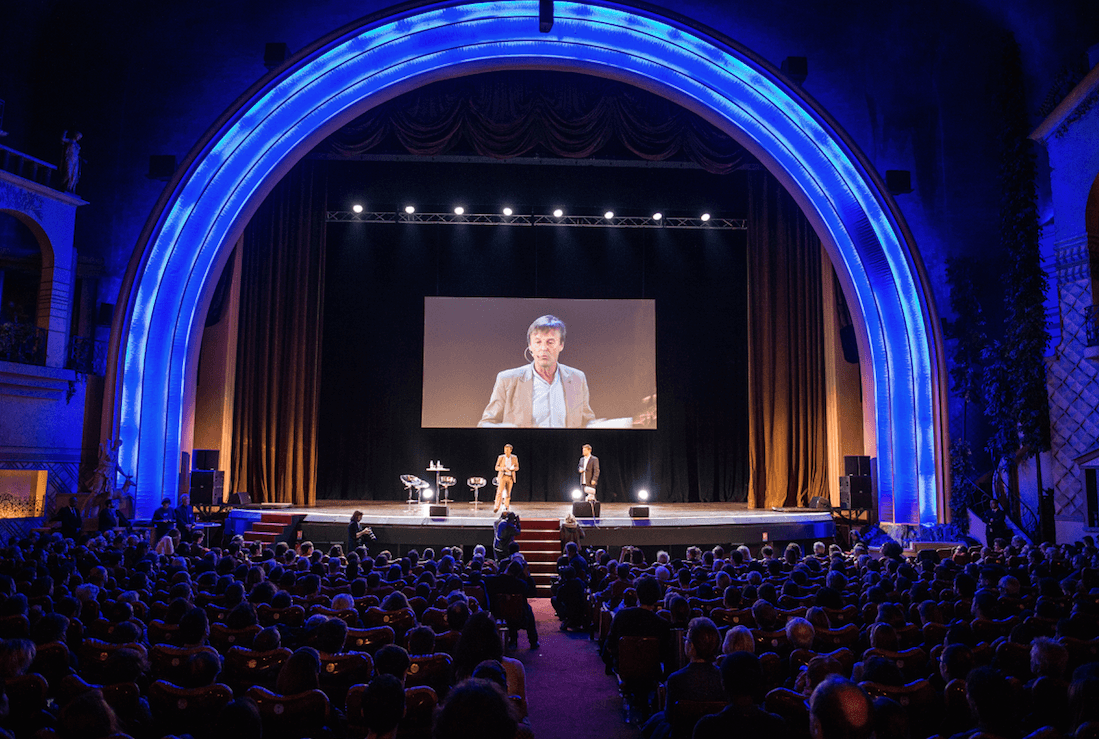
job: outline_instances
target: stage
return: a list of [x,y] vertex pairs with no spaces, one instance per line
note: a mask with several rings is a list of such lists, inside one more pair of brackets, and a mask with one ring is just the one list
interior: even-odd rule
[[[748,544],[755,551],[764,541],[780,546],[792,541],[804,544],[833,538],[836,532],[831,512],[810,509],[750,510],[745,503],[650,503],[648,518],[630,518],[628,503],[602,503],[599,518],[579,518],[585,534],[582,545],[596,547],[638,546],[643,549],[672,548],[672,556],[681,556],[687,545]],[[235,508],[226,518],[226,533],[243,533],[262,521],[285,521],[284,535],[275,540],[296,541],[309,540],[319,547],[345,542],[351,513],[357,509],[363,511],[363,523],[371,527],[378,539],[369,545],[372,552],[388,549],[396,554],[411,548],[482,544],[491,548],[495,519],[491,502],[477,505],[459,501],[448,505],[448,515],[431,517],[428,506],[387,501],[327,501],[312,507],[277,506]],[[556,529],[572,507],[570,503],[516,502],[511,507],[529,527]]]

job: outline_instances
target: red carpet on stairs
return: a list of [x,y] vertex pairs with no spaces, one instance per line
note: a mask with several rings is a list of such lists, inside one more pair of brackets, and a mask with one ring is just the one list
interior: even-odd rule
[[520,636],[520,648],[510,655],[523,662],[526,670],[526,685],[531,727],[537,739],[637,739],[641,733],[625,720],[615,678],[604,675],[604,668],[593,642],[584,634],[559,632],[559,624],[548,598],[539,598],[531,601],[538,628],[540,647],[537,651],[528,650],[525,636]]

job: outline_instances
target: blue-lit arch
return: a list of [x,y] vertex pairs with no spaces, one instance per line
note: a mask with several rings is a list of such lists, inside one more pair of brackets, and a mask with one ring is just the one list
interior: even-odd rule
[[206,135],[151,217],[131,263],[123,289],[126,308],[112,334],[113,379],[109,430],[123,440],[121,467],[136,471],[138,508],[145,514],[157,505],[163,492],[176,490],[189,368],[197,355],[198,325],[208,284],[259,202],[286,170],[320,140],[363,111],[401,93],[440,79],[493,69],[554,68],[612,77],[645,87],[707,118],[746,146],[791,190],[815,225],[862,316],[872,382],[880,517],[899,522],[934,523],[939,517],[943,472],[937,453],[945,446],[940,347],[936,318],[914,244],[877,177],[838,127],[811,101],[785,84],[772,68],[746,50],[678,20],[619,4],[556,2],[553,32],[539,33],[537,0],[427,5],[368,20],[327,38],[257,85]]

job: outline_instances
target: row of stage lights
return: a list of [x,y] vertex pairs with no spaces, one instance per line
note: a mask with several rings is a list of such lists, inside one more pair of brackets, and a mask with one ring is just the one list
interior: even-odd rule
[[[501,211],[502,215],[506,217],[514,216],[514,210],[510,207],[504,207]],[[553,217],[557,218],[561,218],[565,217],[564,209],[558,208],[552,212]],[[357,214],[364,212],[364,206],[356,203],[352,205],[352,211]],[[462,206],[456,206],[453,210],[454,215],[461,216],[465,214],[465,208]],[[403,210],[406,214],[413,215],[416,211],[415,206],[411,205],[406,205]],[[615,218],[615,212],[608,210],[603,215],[604,219],[611,221]],[[656,212],[651,215],[652,220],[659,222],[663,217],[662,212]],[[703,222],[708,222],[712,216],[708,213],[702,213],[698,218]]]

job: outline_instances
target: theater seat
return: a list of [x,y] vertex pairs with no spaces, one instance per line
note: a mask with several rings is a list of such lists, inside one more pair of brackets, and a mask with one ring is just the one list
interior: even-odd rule
[[235,695],[239,697],[251,686],[256,685],[273,689],[279,672],[282,666],[292,653],[288,648],[282,648],[266,651],[255,651],[248,648],[236,646],[228,650],[224,656],[224,664],[221,677],[224,682],[231,687]]
[[232,700],[233,696],[231,689],[226,685],[217,683],[199,688],[184,688],[164,680],[157,680],[150,685],[148,691],[148,701],[160,735],[189,733],[193,735],[205,735],[224,706]]
[[262,626],[283,626],[294,628],[300,627],[304,623],[305,617],[305,610],[302,606],[294,605],[283,608],[274,608],[267,604],[260,604],[257,608],[257,618]]
[[220,656],[216,650],[211,647],[204,646],[180,647],[163,644],[153,644],[149,649],[149,660],[151,665],[153,678],[164,680],[178,684],[181,680],[185,680],[190,668],[190,663],[193,657],[200,653],[206,653],[220,660]]
[[263,739],[300,739],[317,735],[328,721],[330,707],[329,700],[321,690],[311,690],[292,695],[281,695],[255,685],[247,691],[246,695],[257,703],[263,723]]
[[337,654],[320,653],[321,670],[320,675],[321,688],[333,705],[339,706],[344,705],[348,690],[353,684],[369,682],[373,676],[373,661],[370,654],[365,652],[348,652]]
[[382,646],[395,643],[395,630],[390,626],[384,625],[375,627],[359,629],[349,627],[344,649],[351,651],[362,651],[372,654]]
[[788,736],[793,739],[809,736],[809,707],[807,699],[801,693],[785,688],[776,688],[767,692],[764,703],[765,710],[780,716],[786,721]]
[[666,716],[670,717],[671,733],[671,739],[690,739],[695,726],[702,717],[718,713],[726,707],[727,703],[722,701],[677,700],[666,712]]
[[431,687],[441,699],[445,697],[452,683],[454,671],[452,658],[448,654],[442,653],[414,656],[406,673],[405,682],[406,687],[425,686]]
[[224,653],[234,646],[251,647],[255,637],[261,630],[260,625],[253,625],[239,629],[231,629],[223,624],[210,624],[209,643],[219,652]]
[[434,713],[438,703],[438,698],[435,692],[430,687],[420,686],[405,689],[405,715],[398,727],[397,739],[431,739],[431,732]]

